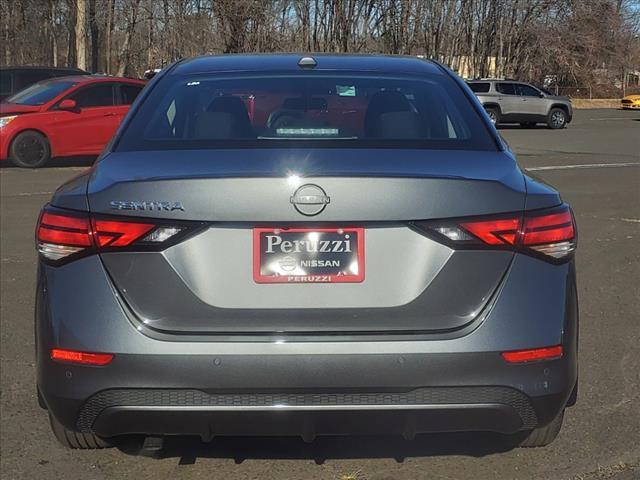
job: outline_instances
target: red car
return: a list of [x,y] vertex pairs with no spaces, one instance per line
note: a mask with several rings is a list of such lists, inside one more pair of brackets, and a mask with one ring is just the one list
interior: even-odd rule
[[55,78],[39,82],[17,93],[0,104],[0,161],[10,159],[16,166],[34,168],[44,166],[51,158],[58,157],[98,155],[113,135],[131,105],[144,86],[145,81],[115,77],[101,77],[88,75]]

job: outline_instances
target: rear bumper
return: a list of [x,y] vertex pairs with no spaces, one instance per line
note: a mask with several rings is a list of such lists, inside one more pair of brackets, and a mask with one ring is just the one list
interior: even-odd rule
[[[101,268],[98,258],[89,257],[58,268],[40,267],[36,314],[38,388],[51,414],[70,430],[93,431],[105,437],[128,433],[159,434],[193,434],[205,437],[229,434],[288,434],[310,436],[324,434],[395,432],[406,434],[436,431],[494,431],[506,433],[528,430],[548,423],[565,407],[577,380],[577,302],[573,264],[553,265],[518,255],[490,313],[473,332],[453,339],[408,341],[385,339],[377,341],[330,340],[301,342],[294,339],[257,342],[225,342],[200,339],[155,339],[144,334],[126,316],[105,276],[96,274]],[[114,361],[105,367],[91,367],[58,363],[49,359],[50,348],[115,353]],[[560,359],[510,365],[499,355],[502,351],[556,345],[562,343],[565,352]]]
[[117,356],[108,367],[91,367],[59,364],[48,360],[40,362],[40,388],[50,412],[69,429],[109,436],[131,433],[199,435],[206,439],[215,435],[238,434],[274,434],[309,435],[394,432],[404,434],[439,431],[492,431],[508,433],[531,429],[550,422],[565,405],[575,383],[575,354],[569,349],[561,359],[520,365],[508,365],[498,353],[463,354],[243,356]]

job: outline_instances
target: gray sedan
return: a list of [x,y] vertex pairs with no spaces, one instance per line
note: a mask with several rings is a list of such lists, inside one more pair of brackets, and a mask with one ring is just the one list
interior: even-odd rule
[[524,175],[469,87],[441,64],[408,57],[247,55],[201,57],[179,61],[156,75],[135,102],[111,143],[92,169],[59,188],[42,212],[36,229],[39,266],[36,309],[37,385],[41,407],[48,409],[55,437],[70,448],[98,448],[112,445],[123,434],[142,434],[157,444],[165,435],[198,435],[207,441],[218,435],[298,435],[309,441],[317,435],[395,433],[411,439],[416,433],[436,431],[494,431],[505,435],[517,445],[540,446],[550,443],[560,431],[565,408],[576,403],[578,315],[574,261],[576,229],[571,209],[554,189]]

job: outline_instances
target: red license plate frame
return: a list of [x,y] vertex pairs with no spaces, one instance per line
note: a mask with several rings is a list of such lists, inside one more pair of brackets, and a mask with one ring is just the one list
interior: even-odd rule
[[[256,283],[267,284],[276,283],[280,284],[319,283],[359,283],[364,281],[365,275],[364,228],[360,227],[305,228],[255,227],[253,231],[253,278]],[[358,268],[356,274],[335,273],[309,274],[288,274],[266,275],[262,272],[262,255],[261,242],[263,234],[272,233],[277,235],[281,233],[288,234],[309,234],[314,232],[344,235],[355,232],[357,239],[353,244],[357,249],[355,256]]]

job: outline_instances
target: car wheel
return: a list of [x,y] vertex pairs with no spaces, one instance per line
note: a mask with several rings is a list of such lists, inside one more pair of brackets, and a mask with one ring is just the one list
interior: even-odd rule
[[534,122],[523,122],[519,125],[524,128],[534,128],[536,125],[536,123]]
[[498,124],[500,120],[500,114],[498,109],[493,107],[489,107],[485,109],[491,121],[494,125]]
[[542,447],[548,445],[553,442],[559,433],[563,424],[564,410],[547,425],[533,430],[528,435],[524,440],[522,440],[519,446],[526,448]]
[[50,414],[49,416],[51,428],[57,440],[65,447],[73,449],[99,449],[111,447],[112,445],[109,441],[94,434],[77,432],[67,429]]
[[549,113],[547,123],[548,127],[552,129],[561,129],[565,127],[566,123],[566,113],[563,109],[559,108],[553,108]]
[[45,136],[35,131],[26,131],[17,135],[11,144],[10,151],[10,159],[15,166],[26,168],[36,168],[44,166],[50,159],[51,151],[49,143]]

